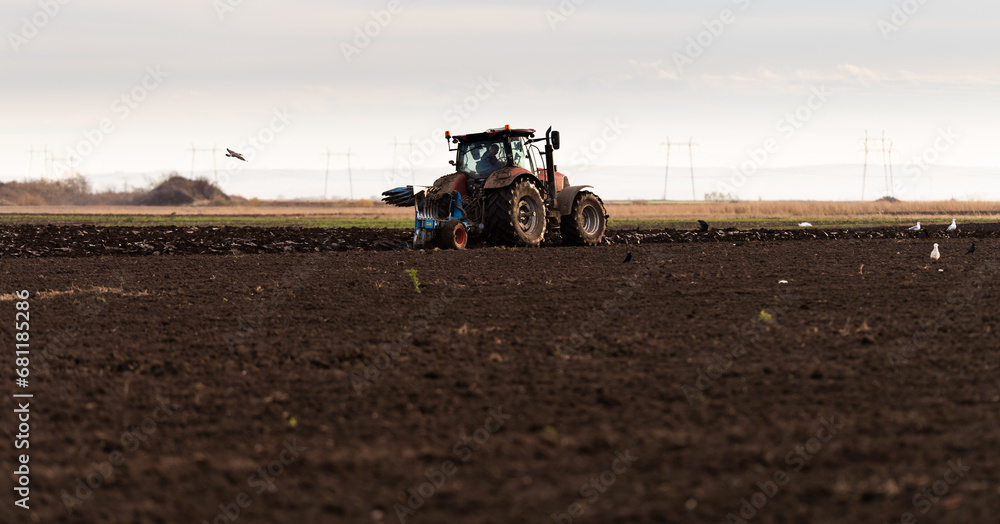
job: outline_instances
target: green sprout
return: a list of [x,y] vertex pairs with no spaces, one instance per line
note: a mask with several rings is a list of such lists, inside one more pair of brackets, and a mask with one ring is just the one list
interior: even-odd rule
[[773,317],[766,310],[762,310],[759,314],[758,320],[762,322],[771,322]]
[[420,294],[421,292],[420,287],[420,283],[417,277],[417,269],[407,269],[406,272],[410,277],[413,283],[416,293]]

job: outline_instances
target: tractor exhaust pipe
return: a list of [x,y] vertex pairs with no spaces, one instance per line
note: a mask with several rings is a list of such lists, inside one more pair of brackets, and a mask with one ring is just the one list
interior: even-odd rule
[[560,135],[558,131],[553,131],[551,126],[546,132],[546,144],[545,151],[547,171],[547,189],[550,202],[554,208],[556,201],[556,197],[554,155],[554,150],[560,149]]

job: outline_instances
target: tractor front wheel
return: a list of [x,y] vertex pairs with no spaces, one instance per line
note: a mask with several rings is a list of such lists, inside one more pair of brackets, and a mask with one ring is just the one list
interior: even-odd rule
[[503,244],[536,247],[543,241],[546,227],[546,211],[544,203],[536,187],[529,180],[523,180],[509,186],[488,191],[486,197],[486,225],[490,236],[496,241]]
[[601,199],[589,191],[581,191],[576,197],[570,214],[562,217],[560,227],[563,244],[596,246],[604,240],[608,216]]
[[439,233],[439,246],[443,249],[453,249],[460,250],[466,247],[468,240],[468,234],[466,228],[463,223],[457,220],[452,220],[445,224]]

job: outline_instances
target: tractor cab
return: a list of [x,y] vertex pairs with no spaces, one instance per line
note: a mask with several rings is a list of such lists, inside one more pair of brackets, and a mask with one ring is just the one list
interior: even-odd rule
[[[454,140],[459,146],[451,151],[457,151],[456,170],[475,180],[485,179],[499,169],[506,167],[518,167],[534,173],[543,168],[538,160],[537,148],[529,145],[534,133],[533,129],[515,129],[504,128],[489,130],[483,133],[455,136]],[[534,148],[534,158],[529,150]]]

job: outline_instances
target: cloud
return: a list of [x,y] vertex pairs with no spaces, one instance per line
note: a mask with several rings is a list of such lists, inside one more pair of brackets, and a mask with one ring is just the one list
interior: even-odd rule
[[929,90],[941,93],[951,91],[990,90],[1000,86],[1000,73],[989,71],[978,73],[919,72],[903,69],[879,70],[863,65],[844,63],[822,69],[785,67],[781,68],[760,67],[752,70],[719,73],[709,72],[679,76],[663,60],[649,61],[630,59],[625,62],[629,72],[623,79],[637,78],[672,85],[680,85],[693,90],[708,88],[719,91],[735,91],[742,94],[765,93],[773,94],[799,92],[805,87],[823,85],[843,91],[856,92],[925,92]]

